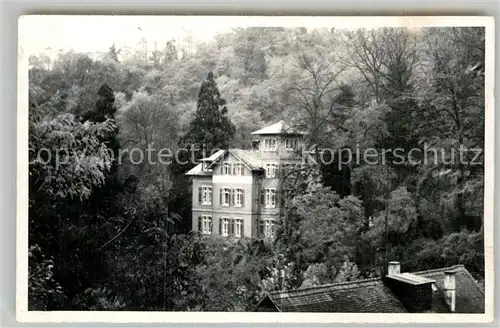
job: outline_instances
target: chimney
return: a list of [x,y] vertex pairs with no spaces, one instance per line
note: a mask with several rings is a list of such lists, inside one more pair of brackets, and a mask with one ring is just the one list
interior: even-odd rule
[[400,262],[396,261],[392,261],[388,263],[388,276],[390,276],[396,274],[400,274]]
[[455,271],[451,270],[447,270],[449,271],[445,271],[444,280],[444,287],[445,299],[448,306],[451,312],[455,312],[456,300],[456,275]]
[[383,279],[384,283],[401,302],[410,313],[415,313],[429,311],[432,307],[432,284],[436,281],[425,277],[405,272],[406,273],[400,273],[400,263],[396,261],[392,261],[388,263],[387,274]]

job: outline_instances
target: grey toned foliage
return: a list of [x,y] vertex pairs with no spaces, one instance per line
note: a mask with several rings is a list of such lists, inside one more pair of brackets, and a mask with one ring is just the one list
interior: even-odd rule
[[[461,145],[467,148],[483,148],[484,138],[484,29],[465,27],[421,29],[386,28],[369,30],[258,28],[235,29],[203,44],[169,42],[146,57],[142,49],[117,49],[114,44],[100,57],[64,51],[55,59],[42,54],[30,58],[29,214],[30,218],[29,310],[98,310],[249,311],[266,292],[372,277],[382,274],[387,260],[399,260],[409,272],[462,263],[480,280],[484,275],[483,212],[484,165],[450,163],[451,150]],[[317,156],[323,148],[350,150],[374,148],[424,149],[424,144],[447,151],[447,157],[430,163],[391,162],[372,164],[360,161],[338,166],[339,157],[328,165],[303,168],[291,173],[283,183],[294,191],[283,199],[283,208],[274,240],[208,239],[190,231],[191,193],[185,173],[189,167],[174,163],[160,165],[113,162],[107,150],[155,147],[175,149],[189,143],[205,144],[206,149],[233,147],[249,149],[251,131],[283,119],[307,132]],[[59,152],[67,161],[56,165],[54,157]],[[39,149],[48,149],[39,157]]]

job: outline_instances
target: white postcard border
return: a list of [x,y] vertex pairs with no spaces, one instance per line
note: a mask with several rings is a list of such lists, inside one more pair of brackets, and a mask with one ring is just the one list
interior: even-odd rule
[[[224,20],[233,23],[235,27],[262,26],[274,26],[293,27],[304,26],[309,28],[328,27],[342,28],[379,27],[387,26],[396,27],[413,27],[480,26],[486,28],[485,89],[485,183],[484,206],[485,314],[423,314],[303,313],[223,312],[170,312],[98,311],[28,311],[28,152],[23,150],[28,150],[28,55],[23,36],[37,27],[31,21],[32,17],[39,18],[43,16],[21,16],[19,20],[18,56],[17,173],[16,279],[16,318],[18,322],[35,323],[208,323],[337,323],[481,323],[493,321],[494,317],[494,124],[494,71],[495,48],[494,39],[495,30],[493,17],[476,16],[379,16],[352,17],[314,16],[168,16],[174,20],[181,20],[185,24],[203,24],[203,21]],[[160,16],[148,16],[153,19]]]

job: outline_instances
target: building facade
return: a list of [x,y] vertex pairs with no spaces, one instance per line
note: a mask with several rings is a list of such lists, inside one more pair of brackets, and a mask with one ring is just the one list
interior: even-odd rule
[[232,237],[264,238],[273,236],[275,229],[275,222],[278,217],[283,199],[280,195],[280,180],[284,173],[303,164],[304,134],[287,126],[285,122],[281,121],[252,133],[252,150],[234,149],[220,150],[209,157],[201,160],[199,164],[186,174],[192,177],[192,229],[207,235],[214,235]]

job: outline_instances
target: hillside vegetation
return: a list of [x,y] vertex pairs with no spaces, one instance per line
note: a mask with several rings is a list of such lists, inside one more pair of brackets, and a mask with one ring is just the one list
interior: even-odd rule
[[[30,115],[29,220],[29,310],[113,310],[250,311],[265,293],[281,288],[294,288],[382,275],[387,260],[400,260],[404,271],[421,270],[463,263],[479,280],[484,276],[483,219],[484,153],[477,158],[474,151],[465,152],[461,161],[459,149],[483,149],[484,136],[484,28],[389,29],[366,30],[258,28],[234,29],[188,51],[170,42],[162,49],[146,54],[140,50],[126,52],[113,46],[102,56],[62,51],[56,59],[41,55],[30,57],[29,84]],[[133,158],[121,161],[112,158],[108,150],[162,148],[173,150],[202,141],[210,150],[218,147],[251,148],[250,132],[283,119],[308,133],[307,141],[313,148],[334,150],[399,149],[402,155],[414,149],[413,160],[396,158],[392,151],[385,161],[349,161],[338,156],[319,166],[307,167],[293,194],[283,200],[286,204],[274,240],[229,240],[221,238],[203,238],[191,231],[191,193],[185,173],[193,164],[133,162]],[[424,149],[433,149],[437,160],[424,161]],[[285,271],[285,281],[278,279],[278,268]],[[55,153],[64,158],[64,163],[55,162]]]

